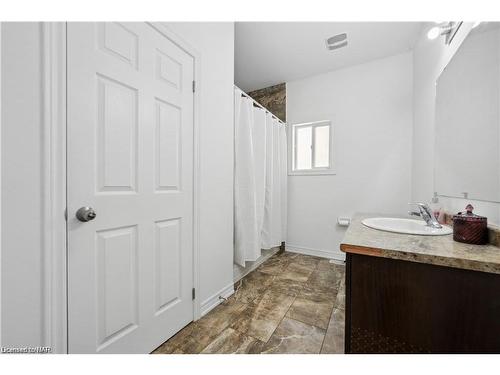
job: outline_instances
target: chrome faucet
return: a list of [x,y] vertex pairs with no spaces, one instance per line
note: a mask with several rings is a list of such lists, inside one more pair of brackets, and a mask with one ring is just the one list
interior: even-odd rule
[[415,205],[419,208],[419,212],[413,211],[408,211],[409,215],[414,216],[418,216],[422,218],[427,224],[429,226],[435,228],[442,228],[441,224],[439,224],[432,211],[428,205],[424,203],[408,203],[411,205]]

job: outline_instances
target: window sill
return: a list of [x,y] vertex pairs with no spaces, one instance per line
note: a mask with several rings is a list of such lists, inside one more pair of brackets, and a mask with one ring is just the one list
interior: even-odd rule
[[327,175],[336,175],[336,172],[333,170],[313,170],[307,171],[290,171],[287,176],[308,176]]

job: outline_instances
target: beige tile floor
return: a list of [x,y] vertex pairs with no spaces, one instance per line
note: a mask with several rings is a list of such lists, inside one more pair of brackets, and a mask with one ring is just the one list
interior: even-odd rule
[[345,296],[344,275],[345,269],[344,265],[330,263],[327,259],[285,252],[273,256],[236,284],[234,295],[199,320],[190,324],[155,350],[153,354],[242,353],[288,353],[292,354],[309,353],[344,353],[344,304]]

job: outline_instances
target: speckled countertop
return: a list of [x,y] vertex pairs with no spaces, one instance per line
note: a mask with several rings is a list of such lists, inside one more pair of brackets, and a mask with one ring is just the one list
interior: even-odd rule
[[399,215],[355,214],[340,246],[342,252],[352,253],[396,259],[478,271],[500,274],[500,248],[492,245],[469,245],[453,241],[452,235],[436,236],[424,236],[393,233],[370,228],[363,225],[361,220],[370,217],[397,217]]

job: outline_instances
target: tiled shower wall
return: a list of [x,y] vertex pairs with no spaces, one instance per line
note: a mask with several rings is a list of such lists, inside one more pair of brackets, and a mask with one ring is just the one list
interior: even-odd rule
[[283,121],[286,122],[286,83],[283,83],[276,85],[253,91],[247,94]]

